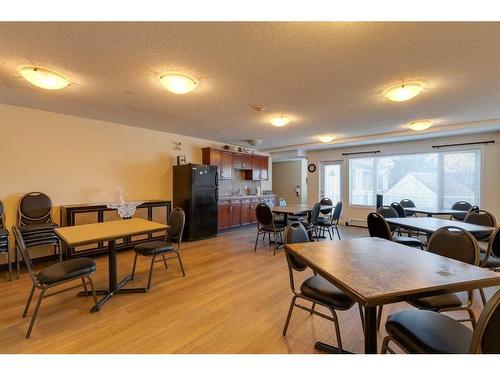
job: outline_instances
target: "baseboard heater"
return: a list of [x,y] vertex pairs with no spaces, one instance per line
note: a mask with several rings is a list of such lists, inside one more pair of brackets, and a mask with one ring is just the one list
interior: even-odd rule
[[346,220],[345,223],[346,226],[350,226],[363,228],[367,228],[367,224],[366,220],[362,220],[350,219],[351,220]]

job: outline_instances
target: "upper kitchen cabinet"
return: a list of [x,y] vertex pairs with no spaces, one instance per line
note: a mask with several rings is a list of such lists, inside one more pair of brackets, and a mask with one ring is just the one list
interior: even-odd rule
[[221,156],[220,178],[223,179],[232,179],[233,167],[233,154],[232,152],[222,151]]
[[246,180],[253,180],[255,181],[268,180],[268,157],[259,155],[251,155],[243,153],[216,149],[212,148],[202,148],[202,163],[206,165],[218,166],[219,175],[219,179],[228,180],[233,178],[233,169],[241,170],[245,171],[244,175]]
[[206,165],[218,166],[218,175],[219,179],[232,179],[233,161],[233,153],[225,151],[212,148],[202,148],[202,163]]

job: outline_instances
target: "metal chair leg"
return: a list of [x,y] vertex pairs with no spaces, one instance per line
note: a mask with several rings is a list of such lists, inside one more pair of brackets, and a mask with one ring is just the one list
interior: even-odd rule
[[15,253],[16,271],[16,278],[19,279],[20,273],[20,265],[18,249],[17,243],[15,246]]
[[[254,248],[254,252],[256,252],[258,242],[260,233],[258,230],[257,234]],[[264,242],[265,235],[264,233],[264,237],[263,240]]]
[[12,281],[12,266],[10,258],[10,251],[8,248],[6,254],[7,255],[8,271],[8,280],[11,281]]
[[82,278],[81,278],[85,293],[88,295],[88,290],[85,279],[83,276]]
[[334,322],[336,334],[337,344],[337,346],[339,353],[342,353],[343,351],[341,336],[340,332],[340,328],[337,315],[335,311],[336,310],[330,309]]
[[166,261],[165,254],[162,254],[162,257],[164,265],[166,270],[168,270],[167,259]]
[[98,302],[97,299],[97,297],[95,289],[93,282],[93,281],[88,275],[87,278],[89,282],[91,289],[94,302],[94,306],[96,306]]
[[133,280],[134,280],[135,275],[136,263],[138,255],[136,252],[135,255],[134,260],[133,267],[130,279]]
[[336,230],[339,240],[341,240],[341,239],[340,235],[339,230],[337,225],[335,226]]
[[485,294],[483,289],[481,288],[480,287],[479,291],[483,305],[483,306],[486,305],[487,302]]
[[377,323],[377,330],[381,329],[380,328],[382,317],[383,305],[379,305],[381,306],[378,306]]
[[467,311],[470,317],[470,319],[473,330],[475,330],[476,326],[476,319],[473,311],[471,307],[467,308]]
[[40,306],[42,300],[46,290],[48,289],[44,288],[43,288],[40,294],[34,311],[26,336],[26,338],[29,338],[31,334],[32,329],[36,319]]
[[331,231],[331,227],[328,227],[328,232],[330,240],[333,240],[332,237]]
[[27,315],[32,299],[34,292],[36,288],[35,284],[33,284],[32,288],[30,293],[26,304],[25,307],[22,317],[25,318]]
[[386,336],[383,341],[381,350],[381,354],[386,354],[387,352],[390,339],[390,336]]
[[358,303],[358,305],[361,321],[363,332],[365,331],[364,322],[364,314],[362,306]]
[[179,266],[180,265],[183,276],[184,278],[186,275],[184,269],[183,264],[181,260],[180,253],[177,251],[175,251],[176,254],[179,262]]
[[310,313],[310,315],[314,315],[313,314],[315,310],[316,303],[314,302],[313,302]]
[[145,289],[149,290],[150,288],[152,276],[154,263],[156,257],[156,253],[152,258],[149,272],[148,277],[148,279],[147,288]]
[[289,310],[285,324],[282,334],[285,337],[289,326],[289,324],[293,310],[295,306],[295,303],[297,296],[294,296],[291,301],[290,305]]

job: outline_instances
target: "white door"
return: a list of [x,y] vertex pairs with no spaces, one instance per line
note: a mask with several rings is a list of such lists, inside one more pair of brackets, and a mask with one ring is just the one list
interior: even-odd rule
[[342,161],[336,161],[334,162],[321,162],[321,172],[320,198],[330,198],[334,204],[341,200],[342,176]]

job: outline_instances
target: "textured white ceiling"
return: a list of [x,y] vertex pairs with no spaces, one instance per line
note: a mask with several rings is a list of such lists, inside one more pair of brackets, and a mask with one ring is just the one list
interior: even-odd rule
[[[200,23],[0,23],[0,102],[149,128],[237,144],[248,138],[263,138],[261,149],[314,142],[314,137],[323,133],[336,133],[339,139],[402,131],[406,122],[421,118],[434,118],[440,126],[500,118],[500,23],[224,23],[220,22]],[[61,91],[46,91],[30,85],[17,72],[24,65],[40,65],[70,76],[71,86]],[[159,83],[159,74],[171,70],[186,72],[199,79],[200,85],[191,95],[179,96],[167,92]],[[410,101],[397,103],[386,100],[381,94],[385,88],[402,80],[416,80],[425,83],[425,93]],[[281,129],[270,126],[266,120],[271,114],[288,113],[294,121]],[[267,110],[259,113],[251,109],[253,104],[263,104]]]

